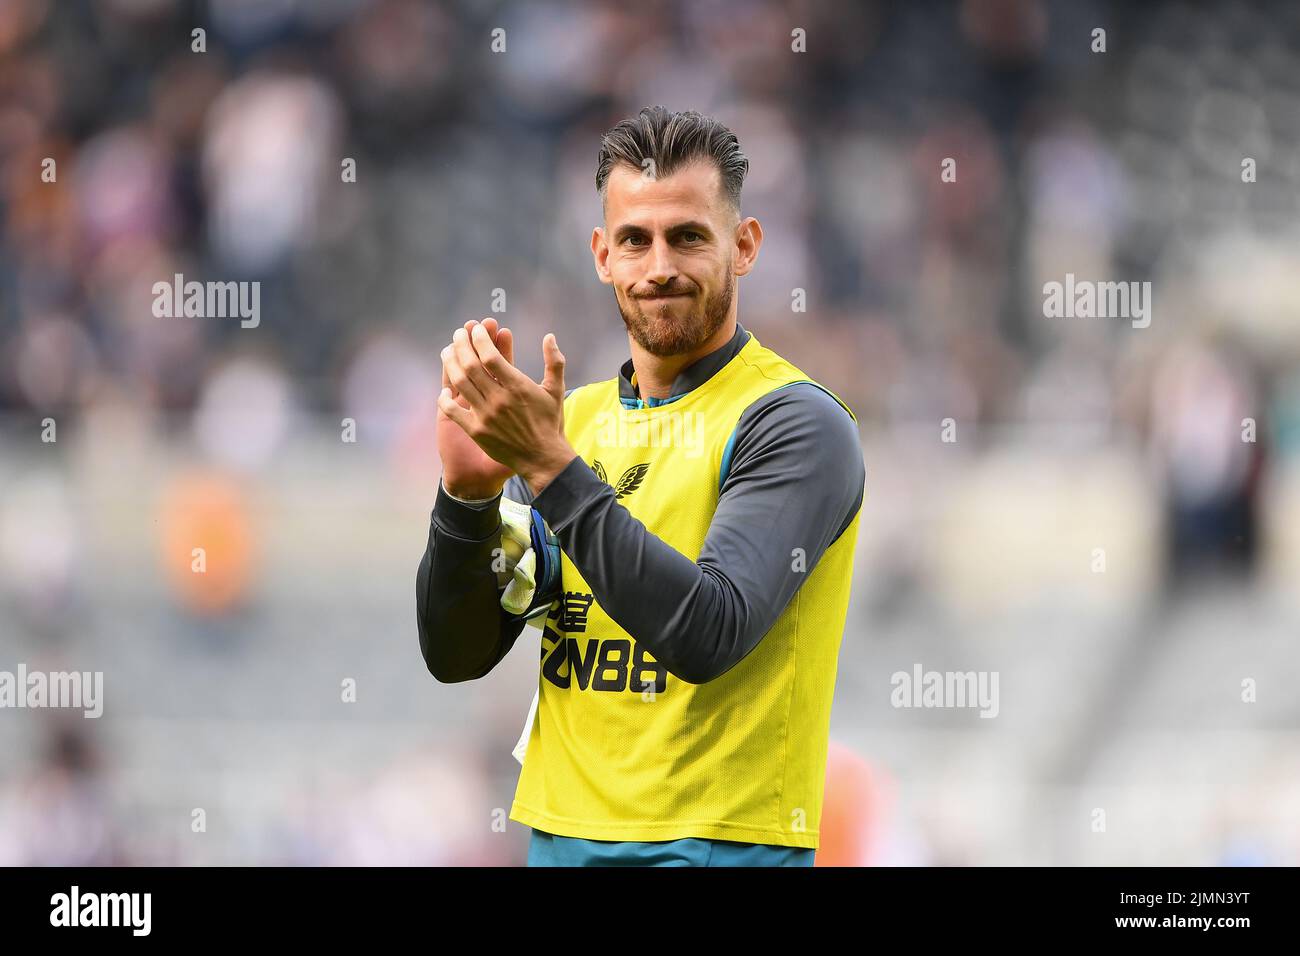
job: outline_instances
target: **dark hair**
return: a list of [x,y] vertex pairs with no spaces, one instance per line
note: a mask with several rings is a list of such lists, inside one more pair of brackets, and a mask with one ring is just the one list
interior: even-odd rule
[[739,213],[741,189],[749,164],[734,133],[717,121],[695,111],[673,112],[662,106],[642,108],[636,116],[621,121],[602,137],[596,174],[596,187],[603,204],[609,177],[615,165],[622,164],[641,172],[644,159],[652,160],[655,177],[668,176],[681,167],[702,159],[710,160],[720,172],[723,188],[733,209]]

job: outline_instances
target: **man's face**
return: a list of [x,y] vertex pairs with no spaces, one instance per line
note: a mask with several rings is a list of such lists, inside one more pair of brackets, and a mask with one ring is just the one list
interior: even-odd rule
[[649,354],[666,356],[689,353],[710,340],[731,313],[736,277],[747,273],[754,257],[738,246],[738,234],[748,239],[748,232],[730,207],[722,190],[719,170],[710,163],[700,162],[680,168],[670,176],[655,180],[627,166],[615,166],[606,185],[605,226],[593,232],[592,249],[600,279],[613,287],[619,311],[634,341]]

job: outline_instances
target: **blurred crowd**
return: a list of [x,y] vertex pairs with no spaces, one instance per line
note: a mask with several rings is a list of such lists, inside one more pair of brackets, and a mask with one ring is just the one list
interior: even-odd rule
[[[702,110],[733,128],[752,163],[742,202],[767,234],[757,269],[740,283],[740,322],[847,400],[863,424],[870,504],[879,458],[934,460],[946,418],[958,429],[954,453],[969,460],[993,452],[1123,459],[1156,514],[1153,593],[1175,595],[1209,571],[1243,580],[1300,573],[1300,419],[1300,5],[1014,0],[909,3],[751,0],[720,2],[437,2],[433,0],[5,0],[0,15],[0,640],[28,653],[68,654],[105,578],[132,563],[111,541],[144,522],[164,557],[150,559],[164,590],[131,592],[144,604],[165,592],[181,611],[170,627],[277,633],[257,615],[257,579],[278,554],[266,516],[286,482],[332,496],[331,520],[359,523],[338,436],[350,419],[366,464],[427,510],[438,474],[432,435],[440,348],[462,322],[494,313],[515,331],[520,365],[540,374],[540,338],[554,330],[569,359],[569,385],[611,377],[628,353],[612,294],[595,279],[587,244],[601,213],[593,182],[600,133],[645,104]],[[94,837],[98,811],[77,816],[99,771],[84,728],[37,737],[13,731],[26,756],[0,771],[0,863],[73,861],[26,816],[60,806]],[[440,788],[450,757],[402,768],[348,800],[391,809],[393,833],[371,832],[334,804],[320,830],[355,834],[329,853],[294,829],[266,856],[301,861],[495,861],[511,854],[431,846],[423,857],[402,842],[433,810],[406,805],[402,784]],[[929,498],[901,510],[885,502],[862,553],[869,613],[928,586],[915,525]],[[1150,327],[1114,318],[1046,318],[1042,286],[1066,276],[1153,283]],[[262,319],[255,329],[228,318],[157,318],[152,286],[179,273],[187,279],[260,282]],[[211,540],[215,571],[197,587],[184,541]],[[95,521],[96,509],[126,488],[148,488],[148,501]],[[511,769],[468,758],[459,775],[487,785]],[[151,857],[86,836],[92,861]],[[280,530],[283,554],[337,543]],[[267,819],[310,821],[326,811],[277,808]],[[421,543],[417,520],[406,546],[411,584]],[[945,860],[913,848],[876,859]],[[51,418],[59,441],[41,443]]]
[[[1241,447],[1206,449],[1197,422],[1257,418],[1262,448],[1297,414],[1294,274],[1300,171],[1300,83],[1295,52],[1300,15],[1291,4],[1232,3],[1214,7],[996,0],[933,4],[735,3],[452,4],[404,0],[297,2],[114,0],[66,4],[13,0],[0,9],[1,410],[73,422],[108,404],[156,426],[167,416],[217,459],[254,468],[283,442],[298,409],[354,418],[381,447],[420,433],[429,416],[430,360],[454,326],[495,309],[516,328],[525,364],[549,329],[573,344],[573,380],[607,378],[626,349],[609,291],[595,282],[586,243],[599,213],[592,182],[598,134],[642,104],[661,102],[716,113],[735,129],[752,161],[744,202],[769,235],[759,269],[742,284],[742,321],[842,391],[865,423],[897,427],[936,422],[1087,425],[1084,441],[1135,428],[1174,473],[1209,453],[1226,459],[1200,490],[1174,477],[1179,502],[1222,491],[1253,468]],[[1041,285],[1065,274],[1155,282],[1155,322],[1140,333],[1117,321],[1044,319]],[[177,274],[201,281],[260,281],[264,319],[255,330],[217,319],[155,318],[152,286]],[[1254,183],[1242,183],[1242,157],[1254,161]],[[955,159],[955,182],[938,175],[944,159]]]

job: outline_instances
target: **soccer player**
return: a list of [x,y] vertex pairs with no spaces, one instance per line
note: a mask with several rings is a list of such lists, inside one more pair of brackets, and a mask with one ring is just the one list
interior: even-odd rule
[[562,550],[557,584],[536,598],[550,605],[542,636],[537,708],[510,817],[533,828],[528,865],[811,865],[818,841],[837,657],[845,620],[865,474],[855,419],[839,398],[762,344],[738,323],[737,279],[753,269],[764,235],[756,218],[740,216],[740,189],[749,164],[735,135],[710,117],[652,106],[613,127],[602,139],[595,179],[605,216],[590,240],[596,274],[613,289],[632,352],[616,378],[564,391],[564,358],[553,335],[544,338],[545,378],[538,384],[513,367],[513,335],[491,318],[464,324],[444,351],[437,437],[444,469],[417,578],[418,628],[423,659],[437,681],[481,679],[510,651],[525,621],[503,610],[493,560],[501,540],[500,495],[529,504],[554,533]]

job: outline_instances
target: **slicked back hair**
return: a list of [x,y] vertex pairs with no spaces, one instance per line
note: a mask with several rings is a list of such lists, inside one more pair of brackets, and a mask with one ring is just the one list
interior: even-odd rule
[[739,215],[741,189],[749,164],[734,133],[717,121],[694,111],[673,112],[662,106],[642,108],[637,115],[621,121],[602,137],[596,174],[596,188],[604,205],[609,177],[615,166],[625,165],[639,172],[652,168],[654,178],[667,177],[680,168],[702,159],[711,162],[719,171],[723,190],[734,212]]

